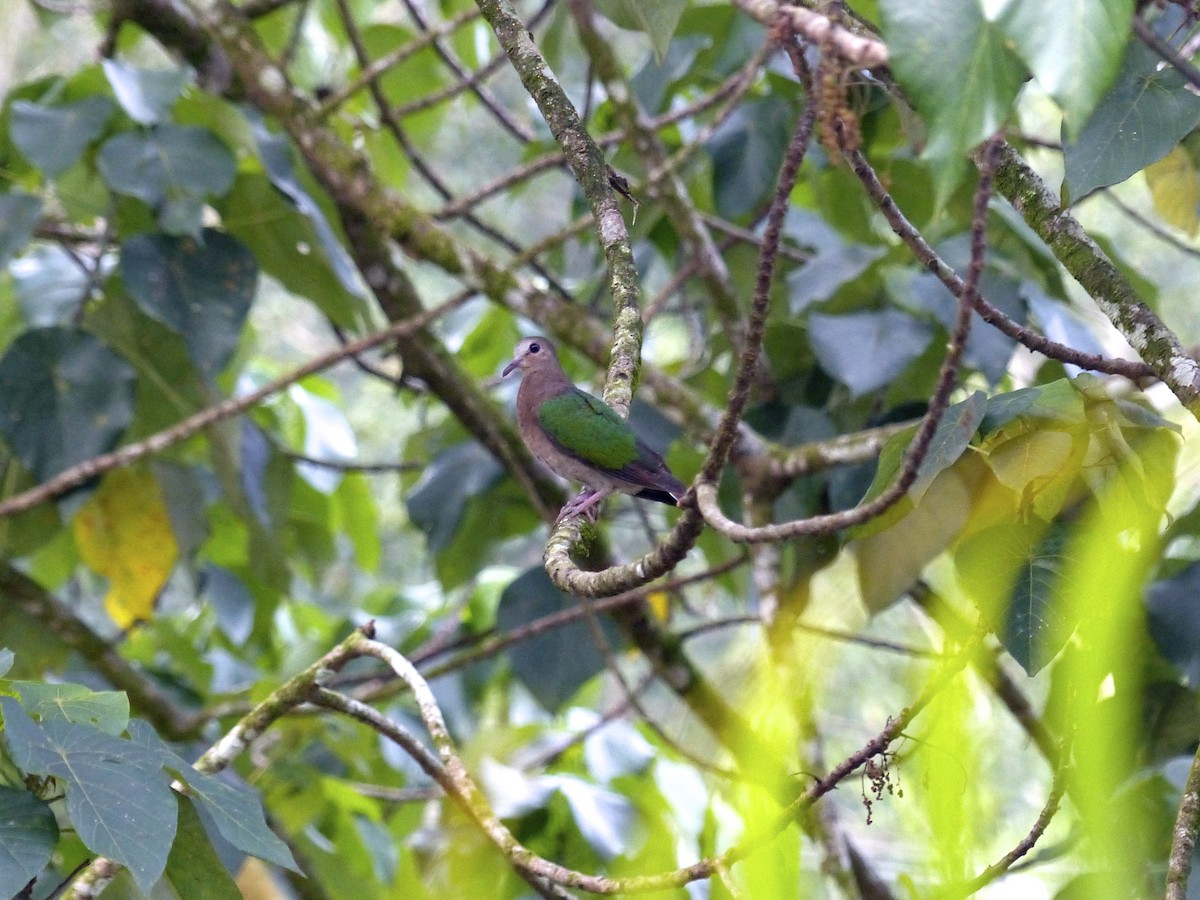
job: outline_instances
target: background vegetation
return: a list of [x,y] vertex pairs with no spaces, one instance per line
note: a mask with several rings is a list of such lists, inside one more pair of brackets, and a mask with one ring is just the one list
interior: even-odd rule
[[[1197,432],[1200,370],[1184,348],[1200,341],[1196,301],[1200,28],[1187,4],[1084,0],[1063,3],[870,0],[820,8],[764,1],[454,0],[27,0],[0,8],[0,264],[0,896],[407,898],[632,895],[707,897],[1186,897],[1200,814],[1200,598]],[[553,522],[569,488],[529,458],[511,419],[516,384],[496,378],[522,334],[553,337],[571,375],[629,417],[692,489],[681,510],[609,499],[599,523]]]

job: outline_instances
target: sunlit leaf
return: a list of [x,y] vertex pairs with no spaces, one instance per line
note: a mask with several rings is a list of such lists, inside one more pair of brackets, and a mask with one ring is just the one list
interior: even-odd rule
[[1065,126],[1072,135],[1078,134],[1098,101],[1114,80],[1124,53],[1134,7],[1133,0],[1069,0],[1055,4],[1054,16],[1046,16],[1046,6],[1036,0],[1013,0],[1004,5],[997,22],[1013,44],[1013,50],[1028,66],[1039,83],[1063,108]]
[[81,507],[72,525],[82,559],[93,569],[108,578],[109,590],[104,605],[113,619],[121,628],[151,619],[158,596],[175,565],[178,550],[157,480],[146,470],[118,469],[106,475],[97,492]]
[[105,59],[101,61],[105,74],[121,106],[132,119],[143,125],[153,125],[168,119],[172,108],[184,88],[192,78],[189,69],[141,69],[115,59]]
[[91,725],[108,734],[118,735],[124,732],[129,720],[129,699],[123,691],[94,691],[82,685],[66,683],[46,683],[23,681],[14,681],[11,686],[21,700],[22,707],[41,721],[64,721]]
[[1178,145],[1164,157],[1146,168],[1145,176],[1155,208],[1165,222],[1191,235],[1200,230],[1200,216],[1197,211],[1200,206],[1200,176],[1195,162],[1184,147]]
[[937,163],[933,171],[939,197],[946,197],[965,169],[965,153],[999,129],[1007,121],[1026,72],[997,23],[986,20],[981,4],[947,0],[913,3],[906,0],[880,0],[883,35],[890,51],[892,69],[925,120],[928,136],[924,156]]

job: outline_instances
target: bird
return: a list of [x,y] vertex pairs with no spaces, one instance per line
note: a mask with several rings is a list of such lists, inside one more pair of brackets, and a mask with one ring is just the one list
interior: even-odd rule
[[576,387],[565,374],[552,343],[543,336],[524,337],[516,346],[513,359],[503,368],[502,378],[519,369],[523,375],[516,402],[517,423],[523,440],[532,454],[561,477],[584,484],[584,489],[562,507],[555,524],[570,515],[583,514],[594,523],[600,502],[615,491],[670,505],[677,505],[686,493],[686,486],[670,472],[661,456],[644,443],[622,417],[602,400]]

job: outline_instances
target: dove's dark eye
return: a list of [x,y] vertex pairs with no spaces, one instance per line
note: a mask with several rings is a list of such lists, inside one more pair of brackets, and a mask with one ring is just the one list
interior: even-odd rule
[[539,353],[541,349],[540,344],[536,343],[530,344],[529,348],[529,352],[533,354]]

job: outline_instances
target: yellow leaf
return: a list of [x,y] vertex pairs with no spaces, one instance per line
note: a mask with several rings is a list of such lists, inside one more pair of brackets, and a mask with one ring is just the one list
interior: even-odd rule
[[158,482],[150,472],[119,469],[107,475],[99,488],[80,509],[73,522],[73,531],[80,554],[86,564],[109,580],[110,588],[105,598],[106,609],[115,622],[123,628],[150,618],[157,598],[176,562],[178,550]]
[[1147,168],[1145,174],[1155,208],[1165,222],[1191,235],[1195,235],[1200,228],[1197,208],[1200,203],[1200,176],[1188,152],[1182,147],[1177,147],[1165,157]]
[[669,618],[670,608],[670,597],[665,591],[655,591],[647,595],[646,600],[648,607],[656,619],[661,622],[665,622]]

